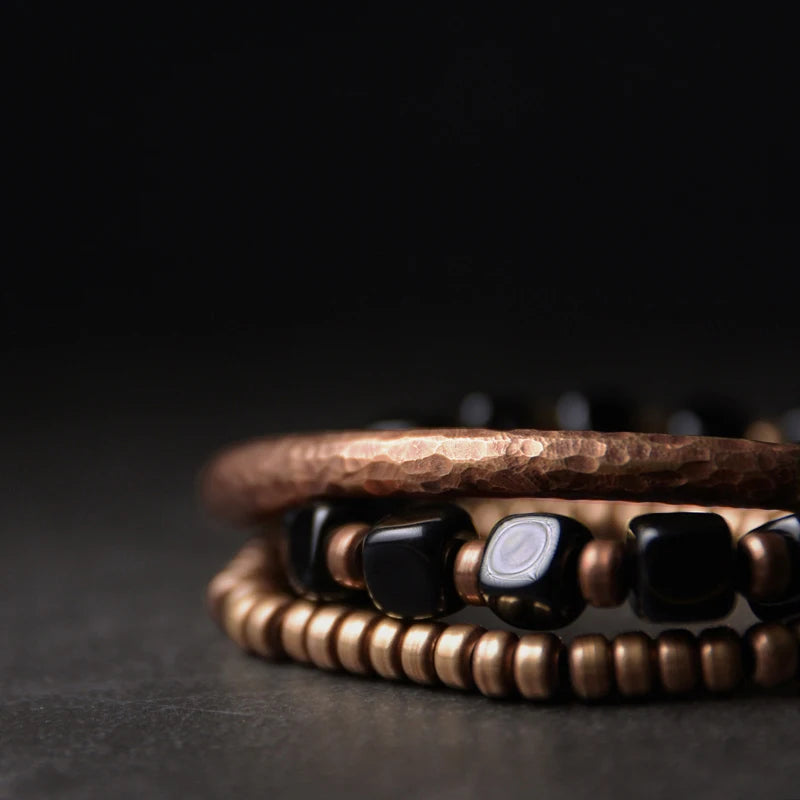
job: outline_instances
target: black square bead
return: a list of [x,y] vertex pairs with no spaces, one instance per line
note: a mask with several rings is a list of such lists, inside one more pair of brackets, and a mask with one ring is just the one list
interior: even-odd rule
[[790,515],[769,522],[755,529],[757,531],[772,531],[780,534],[785,538],[789,548],[791,563],[791,581],[785,596],[781,600],[769,601],[756,601],[748,598],[748,602],[753,612],[762,620],[773,621],[789,619],[800,615],[800,517],[796,515]]
[[475,536],[470,516],[462,508],[452,505],[432,507],[421,507],[381,520],[366,537],[363,550],[364,576],[368,591],[377,608],[390,616],[405,619],[425,619],[453,613],[464,605],[453,586],[453,563],[461,542]]
[[286,565],[289,581],[296,592],[310,598],[329,601],[353,598],[363,593],[344,587],[335,582],[328,569],[326,561],[327,542],[334,530],[343,524],[355,522],[371,523],[387,512],[387,506],[371,501],[315,502],[287,512],[283,520],[287,535]]
[[539,630],[561,627],[573,621],[586,606],[576,577],[581,548],[592,538],[590,531],[577,520],[556,514],[521,514],[507,517],[496,524],[489,537],[479,573],[480,588],[490,606],[501,619],[517,627]]
[[730,532],[724,518],[713,513],[671,512],[641,515],[631,520],[629,544],[632,557],[631,605],[639,617],[655,622],[689,622],[718,619],[729,614],[734,605],[735,555]]

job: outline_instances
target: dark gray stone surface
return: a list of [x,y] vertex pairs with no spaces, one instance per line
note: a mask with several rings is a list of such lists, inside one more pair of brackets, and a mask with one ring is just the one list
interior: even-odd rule
[[[272,666],[240,654],[205,617],[202,602],[204,583],[241,540],[239,535],[218,530],[196,511],[192,478],[205,456],[222,441],[261,429],[257,404],[238,414],[235,403],[183,406],[190,382],[181,377],[174,392],[165,371],[156,389],[143,390],[132,376],[103,394],[65,391],[65,403],[44,413],[11,403],[1,428],[4,456],[0,470],[0,642],[0,798],[173,797],[561,797],[800,797],[800,761],[796,749],[800,702],[795,692],[718,701],[596,706],[540,706],[493,702],[477,697],[336,675],[294,665]],[[294,427],[302,414],[312,427],[321,421],[301,406],[270,418],[276,426]],[[623,628],[633,621],[624,615],[613,624]],[[208,387],[206,400],[219,397]]]

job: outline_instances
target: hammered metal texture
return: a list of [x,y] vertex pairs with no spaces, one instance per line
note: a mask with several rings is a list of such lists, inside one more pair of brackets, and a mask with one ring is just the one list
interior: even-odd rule
[[286,436],[256,440],[223,452],[206,469],[202,477],[202,494],[207,507],[218,516],[240,523],[254,522],[268,514],[318,496],[459,496],[540,497],[648,501],[795,510],[800,500],[800,446],[771,444],[741,439],[581,431],[494,431],[478,429],[424,429],[341,432]]

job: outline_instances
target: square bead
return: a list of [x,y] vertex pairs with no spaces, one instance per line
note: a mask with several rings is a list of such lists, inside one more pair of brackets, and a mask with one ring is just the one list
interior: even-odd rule
[[655,622],[690,622],[718,619],[729,614],[734,606],[735,556],[730,532],[724,518],[713,513],[671,512],[641,515],[631,521],[629,543],[632,565],[631,604],[639,617]]
[[500,618],[514,626],[537,630],[561,627],[573,621],[585,607],[577,579],[578,560],[583,547],[592,537],[590,531],[575,519],[555,514],[520,514],[504,518],[494,527],[489,537],[479,573],[479,585],[490,606]]
[[452,505],[411,509],[407,512],[381,520],[366,537],[363,550],[364,576],[368,591],[376,607],[387,615],[404,619],[425,619],[453,613],[464,605],[453,586],[453,563],[460,544],[475,535],[470,517],[462,508]]

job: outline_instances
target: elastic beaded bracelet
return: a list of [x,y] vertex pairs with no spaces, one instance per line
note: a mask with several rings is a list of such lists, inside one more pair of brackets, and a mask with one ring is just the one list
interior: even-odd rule
[[579,635],[567,644],[550,631],[520,635],[509,631],[488,631],[478,625],[401,621],[366,609],[297,598],[255,574],[273,572],[269,562],[275,550],[265,546],[260,559],[253,542],[209,584],[208,607],[227,635],[245,650],[272,660],[288,658],[324,669],[466,690],[476,689],[487,697],[503,698],[516,696],[531,700],[550,700],[571,696],[586,700],[686,695],[702,689],[715,694],[731,692],[747,681],[769,690],[797,678],[800,623],[757,623],[742,637],[726,626],[706,628],[698,637],[685,630],[669,629],[654,638],[640,632],[623,633],[610,640],[599,634]]
[[[731,611],[735,588],[744,593],[754,611],[765,620],[785,620],[800,612],[800,521],[777,512],[734,512],[731,507],[794,510],[800,495],[800,447],[739,440],[582,432],[410,430],[283,437],[242,446],[219,457],[203,476],[206,501],[215,512],[240,522],[265,520],[289,506],[286,538],[248,546],[209,586],[210,611],[237,644],[267,657],[285,656],[324,668],[468,688],[474,685],[487,696],[554,697],[566,689],[585,699],[641,696],[656,690],[679,695],[702,685],[713,692],[730,691],[747,676],[766,688],[791,680],[797,673],[797,623],[760,622],[742,640],[730,628],[709,628],[698,638],[684,630],[665,630],[654,640],[642,633],[623,634],[610,642],[600,634],[577,637],[566,646],[550,631],[525,634],[448,625],[436,620],[466,604],[488,604],[506,623],[538,630],[568,625],[587,603],[600,607],[618,605],[628,594],[638,615],[661,623],[718,619]],[[643,507],[625,528],[626,539],[615,538],[621,513],[580,502],[594,522],[605,516],[598,540],[579,519],[541,508],[504,516],[487,532],[486,516],[476,513],[477,533],[467,510],[479,511],[469,496],[498,497],[520,496],[595,499],[722,506],[718,513]],[[432,497],[464,499],[461,506],[424,504]],[[360,502],[314,500],[326,496],[361,498]],[[362,608],[366,589],[378,611]]]

